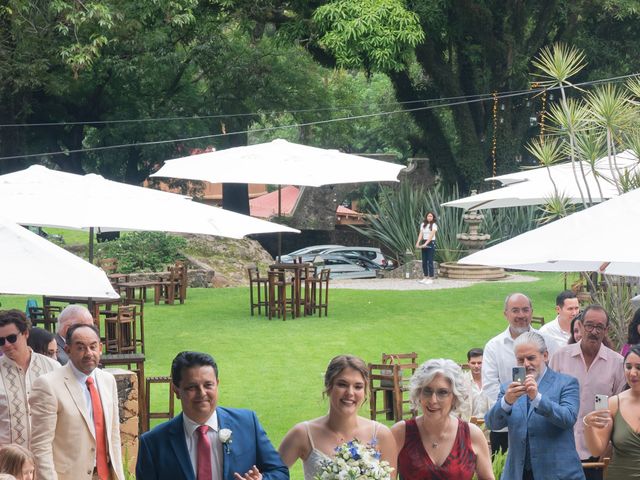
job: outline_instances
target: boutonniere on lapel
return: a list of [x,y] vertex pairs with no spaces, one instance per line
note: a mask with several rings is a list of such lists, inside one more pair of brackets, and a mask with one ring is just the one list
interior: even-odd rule
[[230,449],[232,441],[232,432],[230,429],[222,428],[218,433],[218,437],[224,448],[224,450],[226,454],[230,454]]

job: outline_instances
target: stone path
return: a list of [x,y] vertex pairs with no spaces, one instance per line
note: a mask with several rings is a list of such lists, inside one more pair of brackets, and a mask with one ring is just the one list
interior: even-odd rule
[[[480,282],[475,280],[455,280],[444,278],[438,278],[431,284],[421,284],[416,280],[380,278],[381,279],[349,279],[331,280],[330,284],[330,288],[345,289],[372,290],[430,290],[467,287]],[[530,276],[512,274],[501,280],[483,281],[488,283],[521,282],[530,282],[537,281],[538,278]]]

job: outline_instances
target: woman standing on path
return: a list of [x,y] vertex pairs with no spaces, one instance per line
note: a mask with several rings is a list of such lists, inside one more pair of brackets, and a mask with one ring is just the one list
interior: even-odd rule
[[422,252],[422,265],[424,278],[418,282],[425,284],[429,284],[432,283],[435,276],[434,267],[434,258],[436,246],[436,233],[438,229],[436,222],[436,215],[432,212],[427,212],[423,221],[421,224],[418,237],[416,244],[416,248],[420,248]]

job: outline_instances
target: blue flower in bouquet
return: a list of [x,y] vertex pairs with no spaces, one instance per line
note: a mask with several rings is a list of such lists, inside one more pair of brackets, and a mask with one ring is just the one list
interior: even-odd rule
[[374,447],[375,443],[367,445],[361,443],[357,439],[340,445],[335,450],[335,455],[333,459],[323,461],[320,472],[315,477],[316,480],[390,480],[392,469],[387,461],[380,461],[380,453]]

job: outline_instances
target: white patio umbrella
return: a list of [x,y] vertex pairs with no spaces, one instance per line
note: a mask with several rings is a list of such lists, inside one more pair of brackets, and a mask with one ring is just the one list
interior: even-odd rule
[[47,226],[89,230],[99,228],[105,231],[114,230],[159,231],[204,234],[235,238],[241,238],[249,234],[285,231],[298,233],[298,230],[195,202],[184,196],[107,180],[98,175],[77,175],[48,169],[42,166],[34,165],[24,170],[0,176],[0,204],[12,206],[4,211],[5,216],[13,221],[24,225]]
[[292,143],[278,138],[271,142],[199,154],[165,161],[164,166],[151,177],[166,177],[207,181],[214,183],[259,183],[279,185],[289,185],[318,186],[335,184],[376,181],[398,181],[397,176],[404,166],[331,150]]
[[[379,181],[398,181],[397,176],[405,166],[341,152],[292,143],[282,139],[277,139],[267,143],[238,147],[195,155],[166,161],[163,167],[151,176],[207,181],[213,183],[242,183],[307,186],[317,187],[324,185]],[[278,257],[281,253],[281,240],[279,236],[278,249]],[[278,217],[281,210],[279,195],[278,208]]]
[[0,261],[3,273],[0,277],[0,294],[37,294],[57,296],[104,298],[120,298],[113,289],[106,275],[102,270],[43,238],[14,223],[0,219]]
[[496,245],[463,258],[459,262],[464,264],[481,265],[488,265],[521,270],[567,272],[596,271],[617,275],[640,276],[640,249],[637,245],[637,239],[640,235],[640,188],[632,191],[528,232]]
[[[604,157],[596,162],[597,180],[590,165],[583,162],[583,167],[586,175],[583,179],[577,164],[578,183],[574,175],[573,167],[570,162],[555,165],[548,168],[541,167],[499,176],[487,178],[486,181],[495,180],[500,181],[507,186],[445,203],[442,206],[458,207],[467,210],[472,210],[518,206],[538,205],[546,203],[554,194],[554,182],[558,193],[563,196],[571,203],[582,203],[582,198],[580,192],[587,198],[587,185],[591,195],[592,200],[597,203],[618,195],[618,191],[613,180],[618,178],[619,174],[615,167],[611,169],[608,158]],[[617,155],[616,160],[617,167],[620,172],[632,171],[639,168],[638,159],[631,151],[625,151]]]

